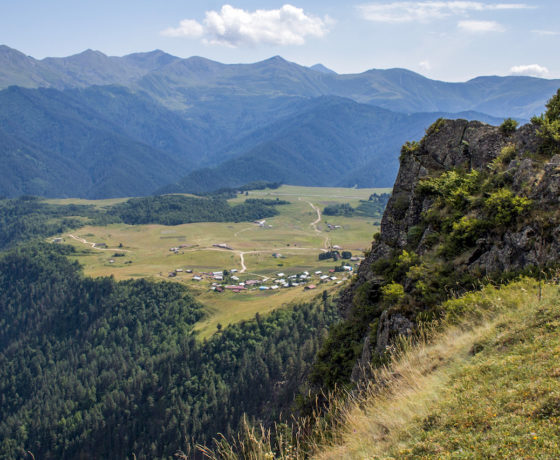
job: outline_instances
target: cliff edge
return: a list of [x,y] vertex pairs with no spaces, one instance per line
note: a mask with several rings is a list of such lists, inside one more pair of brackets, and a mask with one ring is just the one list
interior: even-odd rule
[[331,334],[319,356],[312,381],[327,387],[350,380],[359,380],[363,369],[380,363],[397,337],[410,334],[419,323],[444,317],[449,313],[441,310],[440,305],[447,298],[490,282],[499,282],[523,273],[539,274],[557,265],[560,258],[560,130],[560,90],[547,106],[548,112],[517,129],[517,124],[508,118],[499,128],[475,121],[439,119],[429,128],[421,142],[405,143],[401,152],[399,172],[381,224],[381,228],[349,288],[341,294],[339,306],[346,319]]

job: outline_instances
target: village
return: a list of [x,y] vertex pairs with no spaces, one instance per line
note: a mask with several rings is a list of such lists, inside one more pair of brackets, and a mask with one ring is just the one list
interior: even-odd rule
[[[248,291],[263,291],[299,288],[305,290],[313,290],[326,283],[335,284],[341,284],[349,279],[349,278],[357,268],[363,257],[352,257],[338,266],[327,270],[301,271],[289,275],[280,271],[269,276],[246,273],[235,268],[226,268],[214,271],[196,272],[189,267],[178,268],[168,273],[169,278],[196,283],[207,283],[209,290],[218,293],[229,291],[235,293],[240,293]],[[213,247],[228,250],[234,250],[226,243],[213,244]],[[173,247],[168,250],[178,255],[181,247]],[[286,258],[278,253],[273,253],[270,257],[279,258]],[[335,250],[341,249],[337,245]]]

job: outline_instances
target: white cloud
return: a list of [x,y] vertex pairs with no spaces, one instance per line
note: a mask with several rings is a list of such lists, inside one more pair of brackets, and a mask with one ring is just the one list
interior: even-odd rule
[[533,33],[538,35],[541,36],[556,36],[560,35],[560,32],[556,31],[546,30],[532,30]]
[[427,1],[378,3],[372,4],[366,4],[357,6],[365,19],[376,22],[395,23],[418,22],[428,22],[433,20],[442,19],[451,16],[464,15],[471,12],[530,9],[534,7],[521,3],[502,3],[494,4],[472,1],[433,1],[429,0]]
[[458,28],[463,31],[470,33],[477,33],[498,32],[502,32],[506,29],[500,24],[494,21],[483,21],[465,20],[458,23]]
[[513,75],[519,75],[541,77],[545,77],[549,75],[549,69],[543,66],[536,64],[532,64],[530,65],[521,65],[515,66],[510,69],[510,73]]
[[169,28],[162,31],[161,34],[165,36],[176,37],[198,37],[202,36],[204,32],[204,28],[201,24],[194,20],[188,19],[180,21],[179,27],[175,28]]
[[179,27],[166,29],[161,33],[167,36],[204,37],[205,42],[235,47],[243,45],[254,45],[263,43],[277,45],[303,45],[307,37],[323,37],[328,31],[327,25],[333,22],[328,16],[323,19],[306,14],[303,9],[285,3],[280,9],[266,10],[261,9],[251,12],[228,5],[224,5],[220,11],[207,11],[202,24],[192,19],[186,19],[180,22]]

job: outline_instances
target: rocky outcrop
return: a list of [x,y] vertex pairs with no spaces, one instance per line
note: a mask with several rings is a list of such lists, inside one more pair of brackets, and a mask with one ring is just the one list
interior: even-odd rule
[[[352,286],[341,295],[340,308],[346,315],[350,315],[354,306],[356,294],[365,283],[382,285],[371,268],[374,263],[406,248],[422,256],[431,247],[426,243],[434,229],[421,224],[423,214],[432,206],[434,198],[418,192],[418,184],[423,178],[435,176],[452,169],[485,171],[506,145],[515,145],[516,156],[509,164],[504,174],[513,193],[523,194],[544,209],[557,208],[560,203],[560,155],[556,155],[543,165],[542,159],[537,159],[539,140],[536,127],[529,124],[508,135],[498,128],[478,122],[471,122],[464,120],[440,120],[431,127],[421,142],[403,147],[400,168],[389,203],[382,219],[381,230],[368,255],[361,265]],[[560,254],[560,226],[549,220],[526,222],[521,227],[514,226],[498,233],[490,233],[476,242],[475,246],[464,254],[460,262],[462,270],[483,275],[492,273],[516,270],[535,265],[558,261]],[[414,319],[400,312],[386,309],[379,318],[376,343],[366,343],[361,358],[370,353],[381,354],[396,336],[409,334],[414,328]],[[419,227],[423,233],[412,248],[409,233],[413,227]]]

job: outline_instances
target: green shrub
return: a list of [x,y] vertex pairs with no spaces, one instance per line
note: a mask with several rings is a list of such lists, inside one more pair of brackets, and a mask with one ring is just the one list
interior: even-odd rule
[[544,154],[551,156],[560,152],[560,88],[555,95],[546,104],[547,111],[539,117],[533,117],[531,120],[532,123],[539,127],[537,132],[542,141],[539,151]]
[[465,250],[473,246],[480,237],[483,236],[487,229],[487,224],[482,220],[468,216],[464,216],[458,221],[453,223],[452,230],[447,237],[445,244],[442,249],[442,254],[449,259],[461,254]]
[[518,216],[527,210],[531,204],[531,200],[527,198],[514,195],[512,191],[506,188],[503,188],[491,194],[484,202],[484,208],[494,226],[503,226],[512,223],[516,218]]
[[518,122],[512,118],[508,118],[504,120],[504,121],[500,126],[500,130],[503,134],[508,135],[509,135],[513,134],[516,130],[518,126]]
[[423,179],[418,185],[417,190],[419,194],[429,196],[434,196],[438,197],[438,203],[439,207],[443,207],[448,206],[451,210],[463,211],[469,206],[469,198],[479,190],[480,186],[480,173],[476,170],[466,173],[456,170],[451,170],[443,173],[438,177]]
[[560,120],[560,89],[558,89],[555,95],[548,101],[546,105],[547,111],[545,115],[548,119],[553,121],[556,120]]
[[416,226],[411,226],[407,234],[407,243],[410,247],[414,248],[417,247],[420,242],[425,229],[424,228],[423,226],[418,225]]
[[401,162],[402,160],[405,156],[410,155],[416,152],[420,149],[420,144],[416,141],[407,142],[401,147],[401,153],[400,158],[399,158]]
[[499,155],[489,164],[488,168],[493,171],[497,171],[501,167],[510,163],[514,159],[517,154],[517,149],[515,144],[508,144],[502,148]]
[[383,302],[391,305],[399,303],[404,297],[404,288],[401,284],[394,282],[386,285],[381,288],[382,298]]

